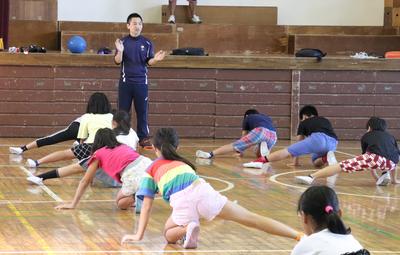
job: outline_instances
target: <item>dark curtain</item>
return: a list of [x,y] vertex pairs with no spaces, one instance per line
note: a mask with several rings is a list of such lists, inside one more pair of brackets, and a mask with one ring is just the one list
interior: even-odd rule
[[9,0],[0,0],[0,37],[3,38],[5,48],[8,48],[8,37],[9,17]]

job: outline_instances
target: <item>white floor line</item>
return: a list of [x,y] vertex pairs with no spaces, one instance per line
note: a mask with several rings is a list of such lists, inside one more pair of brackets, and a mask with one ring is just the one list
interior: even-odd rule
[[[195,254],[204,253],[241,253],[239,254],[247,253],[245,254],[252,253],[259,253],[264,254],[269,253],[273,254],[280,253],[287,253],[292,251],[290,250],[196,250],[198,249],[187,250],[181,249],[183,250],[124,250],[102,251],[51,251],[52,254],[97,254],[101,253],[112,254],[123,254],[127,253],[132,254],[166,254],[173,253],[186,254],[191,253]],[[9,251],[11,252],[3,251],[5,252],[0,251],[0,254],[48,254],[50,251]]]
[[[13,200],[0,200],[0,204],[6,204],[10,203],[15,204],[41,204],[56,203],[60,203],[57,201],[52,201],[54,200],[48,201],[31,201]],[[80,200],[80,203],[105,203],[114,202],[115,204],[115,199],[111,199],[109,200]]]
[[[258,253],[265,254],[288,253],[292,250],[277,250],[279,249],[273,250],[197,250],[199,249],[187,250],[182,249],[180,250],[115,250],[105,251],[107,250],[101,251],[102,250],[94,251],[89,251],[85,250],[79,251],[0,251],[0,254],[50,254],[48,253],[55,254],[98,254],[102,253],[111,254],[127,254],[125,253],[134,254],[167,254],[172,253],[187,254],[191,253],[195,254],[208,253],[234,253],[245,254]],[[400,254],[400,251],[369,251],[373,254]]]
[[[46,186],[42,183],[43,184],[37,185],[41,188],[51,197],[56,201],[59,202],[63,202],[63,200],[52,191]],[[27,175],[28,177],[35,176],[30,172],[25,168],[26,167],[21,166],[19,168],[24,171]]]

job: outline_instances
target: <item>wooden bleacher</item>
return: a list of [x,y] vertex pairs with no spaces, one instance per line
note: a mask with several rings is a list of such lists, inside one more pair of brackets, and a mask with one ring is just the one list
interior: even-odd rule
[[[204,24],[222,24],[227,25],[231,24],[236,25],[277,25],[277,7],[258,7],[236,6],[196,6],[196,14],[200,16]],[[188,6],[178,5],[175,11],[176,23],[190,23],[190,19],[188,10]],[[170,14],[168,9],[168,5],[162,5],[162,22],[166,24]]]

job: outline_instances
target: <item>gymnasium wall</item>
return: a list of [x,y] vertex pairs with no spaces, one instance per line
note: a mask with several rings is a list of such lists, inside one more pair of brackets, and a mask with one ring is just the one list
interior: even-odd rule
[[[298,111],[303,104],[315,104],[321,115],[330,118],[340,139],[347,140],[358,140],[365,131],[365,124],[370,116],[379,116],[387,119],[390,132],[400,139],[400,75],[398,71],[400,60],[350,60],[346,58],[328,58],[319,63],[312,60],[289,58],[229,58],[213,57],[201,58],[169,57],[149,71],[150,90],[149,123],[152,134],[158,127],[171,126],[176,128],[182,137],[221,138],[237,138],[240,134],[243,112],[249,108],[255,108],[270,115],[278,129],[279,139],[287,139],[295,136],[298,123]],[[43,55],[10,55],[0,53],[0,137],[39,137],[63,128],[71,121],[83,113],[88,98],[94,91],[101,91],[107,94],[116,108],[119,69],[112,62],[109,56],[53,54]]]
[[[234,6],[274,6],[278,7],[278,25],[318,25],[335,26],[339,25],[348,26],[382,26],[384,18],[384,0],[310,0],[249,0],[245,1],[239,0],[198,0],[199,5]],[[58,0],[58,19],[64,21],[94,21],[117,22],[124,22],[129,13],[134,12],[138,12],[142,14],[146,22],[151,23],[161,23],[161,5],[168,5],[168,0],[140,0],[136,1],[128,0],[64,0]],[[187,0],[178,0],[178,4],[187,4]]]

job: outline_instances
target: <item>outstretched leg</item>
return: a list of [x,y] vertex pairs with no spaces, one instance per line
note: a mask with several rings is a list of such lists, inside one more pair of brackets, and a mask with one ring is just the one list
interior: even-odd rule
[[221,218],[239,223],[248,227],[254,228],[271,234],[290,238],[295,239],[299,238],[299,232],[284,224],[280,222],[267,217],[264,217],[249,211],[243,207],[228,200],[227,202],[218,216]]

